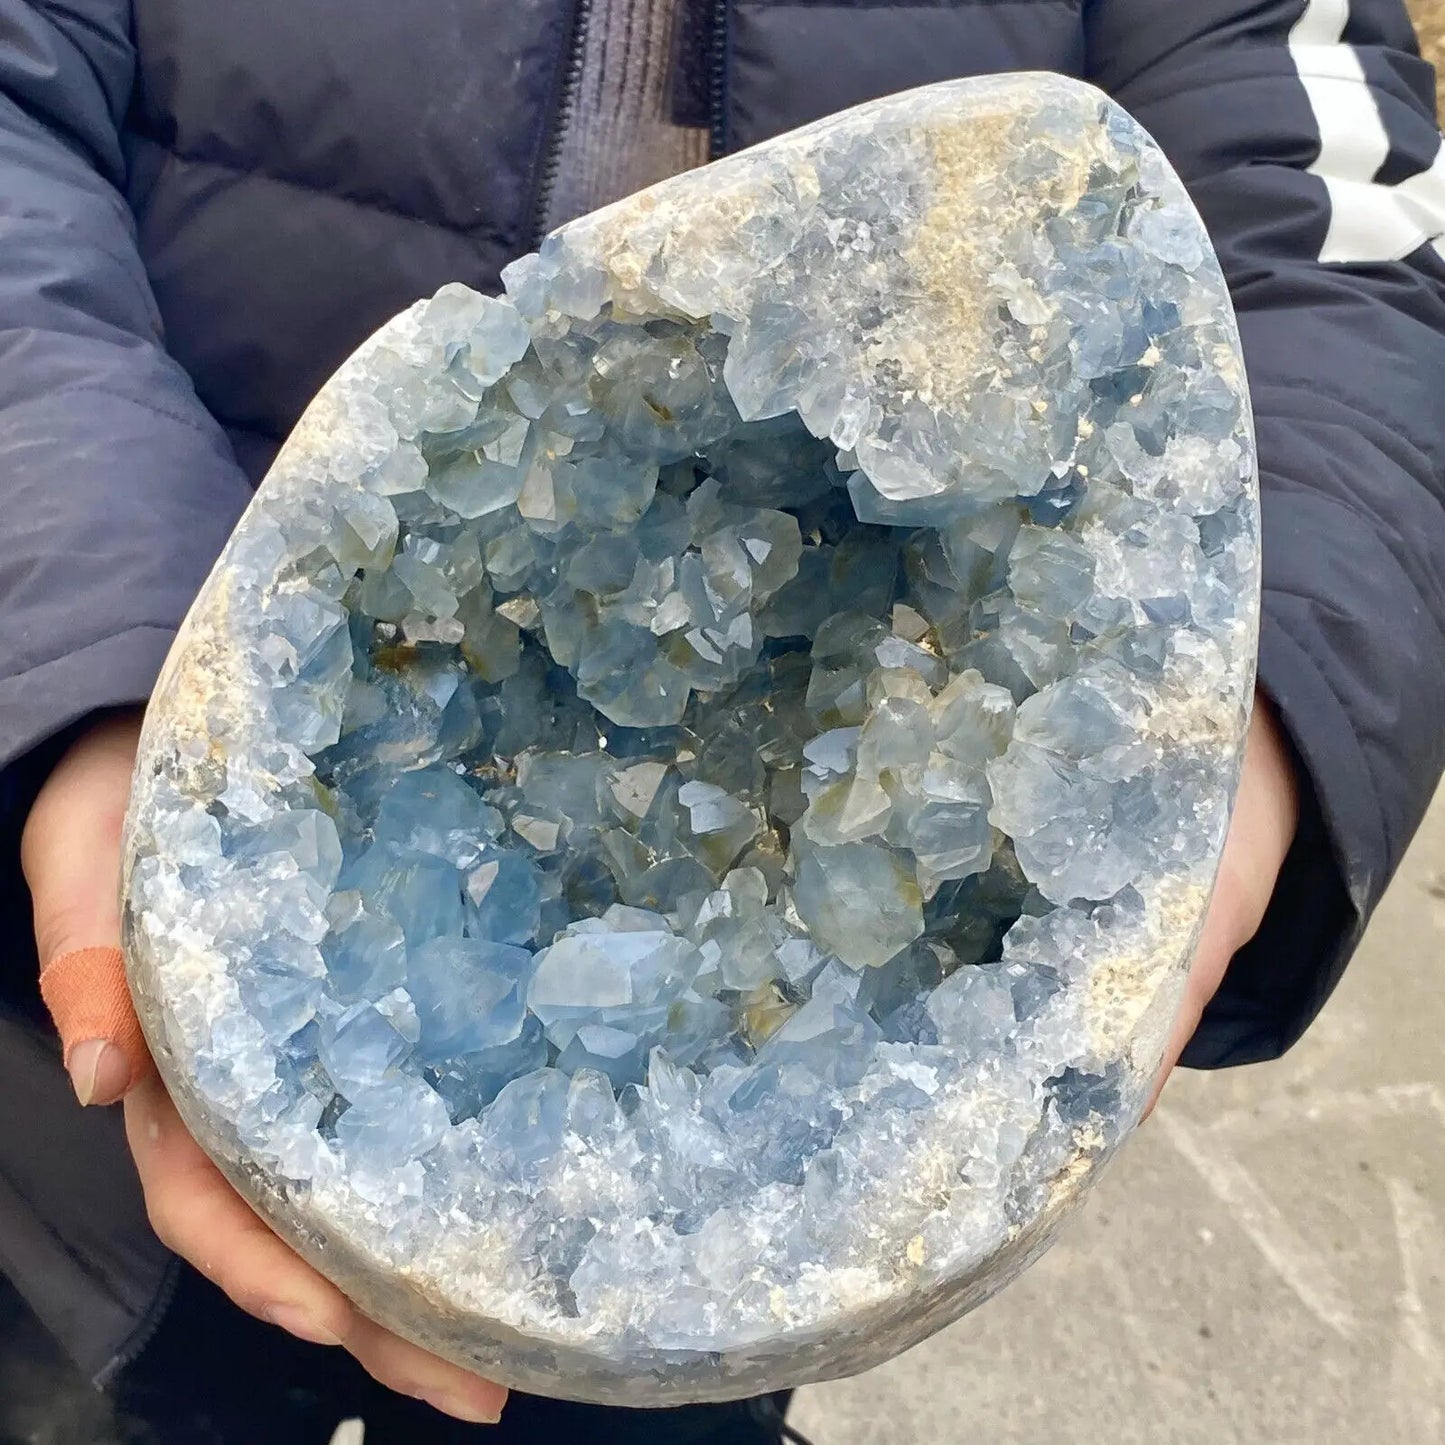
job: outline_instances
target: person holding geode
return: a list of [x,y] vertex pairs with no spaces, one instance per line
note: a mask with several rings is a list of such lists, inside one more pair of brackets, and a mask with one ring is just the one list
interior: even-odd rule
[[319,1439],[342,1415],[362,1414],[384,1440],[472,1438],[467,1424],[502,1419],[502,1439],[572,1429],[594,1440],[750,1441],[779,1438],[781,1400],[651,1414],[516,1398],[374,1325],[265,1227],[190,1138],[147,1058],[119,962],[119,842],[142,708],[177,626],[274,452],[321,381],[383,319],[451,279],[495,292],[499,270],[553,226],[648,184],[870,97],[985,70],[1056,70],[1089,78],[1131,111],[1162,145],[1204,215],[1238,308],[1260,447],[1264,581],[1259,694],[1221,872],[1165,1066],[1225,1067],[1277,1056],[1301,1035],[1335,984],[1424,811],[1445,761],[1445,419],[1436,400],[1445,366],[1445,212],[1425,182],[1439,152],[1430,79],[1400,0],[1034,2],[1028,28],[1013,7],[697,5],[693,0],[592,0],[592,4],[352,6],[342,27],[325,7],[298,2],[246,17],[137,0],[74,7],[0,0],[0,881],[5,949],[0,1068],[12,1105],[0,1130],[0,1265],[75,1363],[166,1439]]

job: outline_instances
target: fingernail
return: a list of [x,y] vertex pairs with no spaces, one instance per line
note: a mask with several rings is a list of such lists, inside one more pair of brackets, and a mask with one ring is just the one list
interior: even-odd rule
[[82,1105],[87,1106],[97,1101],[110,1102],[124,1090],[128,1075],[128,1066],[124,1053],[116,1044],[104,1039],[89,1039],[76,1044],[70,1054],[68,1069],[75,1094]]
[[499,1423],[501,1416],[500,1407],[485,1408],[474,1404],[462,1396],[440,1388],[419,1390],[415,1397],[439,1411],[468,1423],[487,1424]]
[[264,1318],[269,1322],[306,1341],[320,1345],[335,1346],[342,1344],[340,1337],[317,1321],[307,1308],[293,1304],[278,1304],[264,1310]]

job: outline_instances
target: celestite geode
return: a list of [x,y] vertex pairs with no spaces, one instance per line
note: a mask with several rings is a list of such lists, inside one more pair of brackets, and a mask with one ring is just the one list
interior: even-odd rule
[[1255,460],[1238,338],[1220,270],[1182,186],[1141,128],[1094,89],[1051,76],[948,83],[861,107],[574,222],[509,270],[500,301],[452,285],[383,328],[335,375],[303,418],[195,605],[150,708],[128,831],[125,920],[132,982],[151,1047],[188,1124],[237,1186],[290,1241],[383,1323],[489,1376],[543,1393],[639,1405],[733,1396],[870,1366],[961,1314],[1025,1265],[1136,1119],[1176,1004],[1222,846],[1251,695],[1258,595]]

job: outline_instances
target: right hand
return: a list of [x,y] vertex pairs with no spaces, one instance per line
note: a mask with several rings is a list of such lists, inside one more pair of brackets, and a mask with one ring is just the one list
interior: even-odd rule
[[400,1338],[363,1316],[340,1291],[293,1252],[238,1195],[190,1135],[144,1050],[120,961],[119,881],[122,827],[139,734],[139,714],[111,716],[86,732],[70,747],[43,786],[28,816],[22,838],[22,866],[33,903],[36,941],[48,1000],[59,1017],[67,1067],[81,1104],[107,1104],[124,1098],[126,1131],[154,1229],[162,1242],[213,1281],[240,1307],[313,1343],[343,1345],[379,1383],[466,1421],[494,1423],[508,1392]]

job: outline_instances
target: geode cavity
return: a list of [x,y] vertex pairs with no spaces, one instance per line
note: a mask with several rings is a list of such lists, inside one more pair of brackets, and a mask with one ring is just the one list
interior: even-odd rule
[[741,1395],[876,1364],[974,1305],[1025,1264],[1137,1117],[1177,1002],[1222,845],[1251,694],[1258,592],[1254,458],[1243,369],[1227,291],[1199,220],[1162,154],[1130,118],[1088,86],[1035,75],[950,83],[861,107],[575,222],[509,270],[502,300],[451,285],[382,328],[323,389],[261,488],[178,638],[149,714],[128,833],[125,922],[132,981],[151,1047],[188,1124],[235,1184],[302,1253],[391,1328],[486,1375],[542,1393],[642,1405]]

